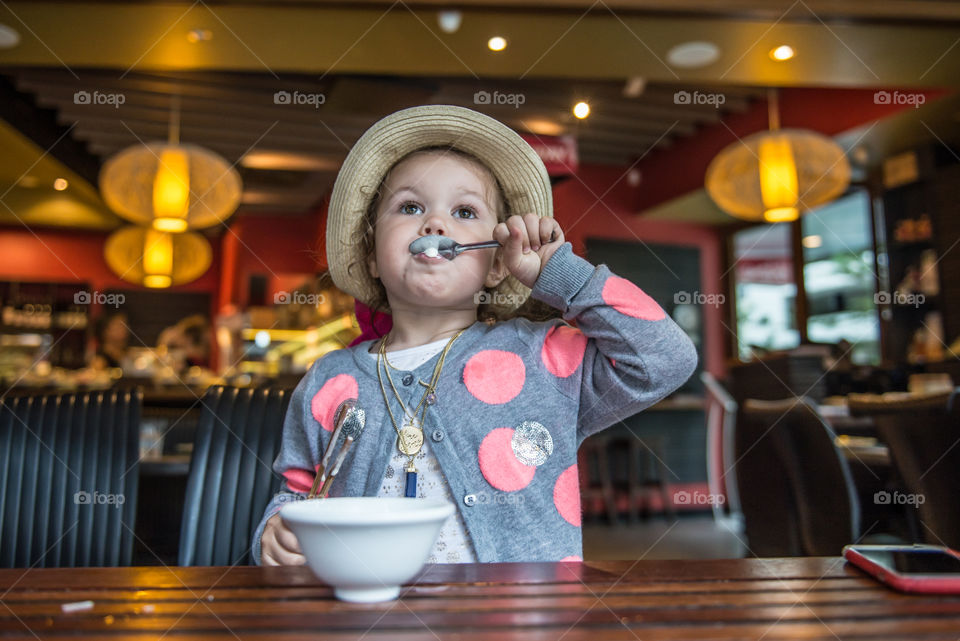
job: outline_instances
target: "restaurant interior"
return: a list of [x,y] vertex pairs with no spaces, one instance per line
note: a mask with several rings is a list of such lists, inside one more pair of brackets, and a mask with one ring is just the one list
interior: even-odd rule
[[[834,556],[853,542],[927,543],[960,548],[960,414],[953,395],[960,373],[960,6],[948,1],[564,0],[359,1],[13,2],[0,10],[0,568],[99,565],[250,565],[250,535],[283,479],[271,470],[291,392],[313,362],[360,336],[354,299],[332,284],[325,247],[327,211],[334,179],[349,149],[370,125],[396,110],[426,104],[457,104],[490,115],[517,131],[543,159],[552,182],[554,214],[574,252],[640,286],[687,333],[699,352],[696,373],[672,395],[584,441],[578,459],[585,560]],[[98,505],[82,517],[90,532],[60,541],[70,517],[53,506],[59,496],[95,503],[109,492],[122,505]],[[56,461],[90,461],[91,485],[69,477]]]

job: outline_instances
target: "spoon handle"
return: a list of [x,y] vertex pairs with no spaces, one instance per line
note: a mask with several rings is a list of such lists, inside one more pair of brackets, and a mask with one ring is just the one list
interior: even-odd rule
[[477,249],[498,248],[501,246],[499,242],[495,240],[485,241],[467,244],[459,244],[455,247],[458,253],[466,250]]

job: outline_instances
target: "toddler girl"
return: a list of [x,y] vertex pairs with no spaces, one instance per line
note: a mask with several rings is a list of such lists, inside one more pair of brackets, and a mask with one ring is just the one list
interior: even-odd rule
[[[576,453],[583,439],[651,405],[679,387],[694,371],[698,357],[690,340],[651,298],[630,282],[575,255],[552,214],[551,186],[544,165],[530,146],[504,124],[469,109],[450,106],[426,106],[402,110],[376,123],[352,148],[335,182],[327,218],[327,259],[335,285],[375,311],[388,312],[393,325],[387,334],[329,353],[315,363],[294,391],[283,429],[282,447],[273,469],[285,478],[285,487],[269,504],[253,540],[253,557],[264,564],[303,564],[295,536],[279,520],[280,506],[309,492],[341,402],[354,397],[367,423],[330,489],[330,496],[408,496],[444,498],[459,508],[443,527],[429,562],[576,561],[582,557],[580,501]],[[432,251],[411,251],[411,242],[426,236],[449,238],[461,244],[498,240],[500,248],[467,251],[450,260]],[[528,296],[551,306],[564,318],[537,323],[516,315]]]

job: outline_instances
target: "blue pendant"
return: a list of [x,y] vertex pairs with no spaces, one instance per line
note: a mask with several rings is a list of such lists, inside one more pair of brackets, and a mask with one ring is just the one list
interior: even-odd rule
[[416,498],[417,490],[417,472],[408,470],[406,473],[405,498]]

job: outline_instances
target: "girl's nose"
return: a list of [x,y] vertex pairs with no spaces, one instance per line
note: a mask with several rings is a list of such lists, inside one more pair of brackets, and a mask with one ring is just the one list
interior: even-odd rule
[[432,215],[424,218],[421,229],[423,235],[446,235],[446,230],[441,216]]

